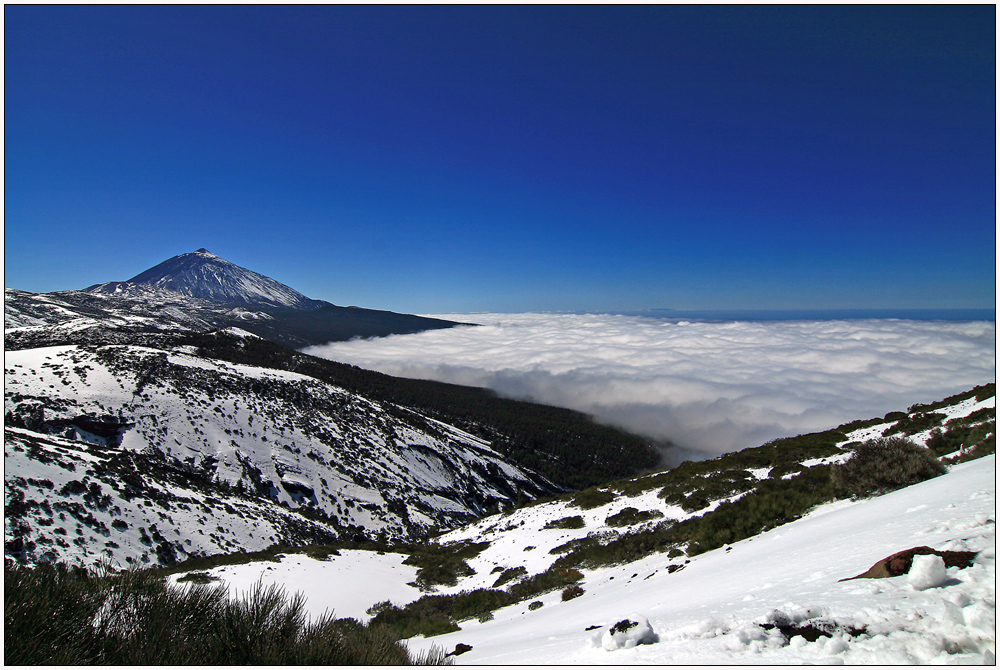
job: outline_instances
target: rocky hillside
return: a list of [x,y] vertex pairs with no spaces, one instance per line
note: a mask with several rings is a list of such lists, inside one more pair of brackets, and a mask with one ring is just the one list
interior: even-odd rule
[[360,548],[334,544],[298,549],[275,547],[256,556],[232,554],[175,566],[170,583],[225,583],[235,595],[258,581],[305,593],[314,615],[327,609],[393,630],[416,649],[444,648],[461,664],[698,664],[832,664],[995,663],[995,387],[991,383],[943,400],[819,433],[787,438],[711,460],[561,495],[486,517],[416,546]]
[[[543,477],[513,464],[477,437],[403,407],[374,401],[315,378],[295,373],[206,358],[190,347],[159,348],[130,345],[67,345],[8,352],[5,359],[5,489],[8,502],[7,547],[37,558],[44,555],[70,562],[110,558],[121,563],[159,559],[165,561],[194,554],[266,547],[273,543],[377,535],[398,538],[420,537],[432,528],[451,527],[495,509],[558,490]],[[254,341],[257,337],[244,332],[236,336]]]

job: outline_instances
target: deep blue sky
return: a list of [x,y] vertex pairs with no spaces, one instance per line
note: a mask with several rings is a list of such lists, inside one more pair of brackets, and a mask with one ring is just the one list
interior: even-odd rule
[[408,312],[555,310],[994,307],[995,298],[995,6],[630,6],[305,6],[6,6],[5,19],[5,287],[48,292],[130,277],[168,257],[201,247],[329,302]]

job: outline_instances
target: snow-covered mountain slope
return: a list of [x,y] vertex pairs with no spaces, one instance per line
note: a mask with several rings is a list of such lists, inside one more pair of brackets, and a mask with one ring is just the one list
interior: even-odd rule
[[[248,524],[219,524],[229,530],[219,537],[193,538],[203,530],[190,523],[178,523],[174,537],[164,532],[164,517],[184,516],[184,499],[192,497],[183,474],[229,497],[242,493],[262,505],[308,509],[330,521],[329,537],[384,531],[388,537],[416,537],[435,527],[451,527],[492,510],[557,490],[542,477],[512,464],[483,441],[458,429],[389,403],[378,403],[319,380],[299,374],[199,357],[190,347],[166,349],[123,345],[93,346],[71,345],[7,352],[5,359],[5,480],[8,501],[23,494],[25,509],[17,524],[7,523],[5,541],[23,544],[34,557],[50,550],[63,561],[92,563],[104,555],[103,545],[123,504],[117,498],[148,497],[151,502],[133,506],[129,528],[156,523],[177,552],[266,548],[282,535],[278,530],[252,532],[256,516],[243,505]],[[178,473],[180,485],[153,472],[106,467],[106,461],[125,462],[131,454],[155,457]],[[50,511],[66,503],[79,504],[96,522],[54,520]],[[112,553],[116,560],[140,559],[149,547],[123,536]],[[131,473],[147,480],[149,494],[135,492]],[[65,547],[59,536],[75,532],[82,540]]]
[[[927,415],[916,405],[909,413],[890,414],[890,419],[858,422],[866,426],[849,432],[833,447],[831,456],[803,458],[801,454],[779,468],[739,469],[763,447],[696,464],[698,470],[691,478],[693,491],[686,496],[666,495],[662,485],[670,473],[656,473],[603,487],[592,493],[565,494],[558,499],[478,520],[439,538],[439,543],[490,540],[490,546],[469,563],[477,575],[460,580],[455,589],[488,588],[496,578],[490,573],[498,566],[517,567],[503,563],[506,557],[517,556],[529,575],[544,571],[576,545],[588,542],[608,544],[615,539],[650,529],[663,522],[679,522],[710,514],[723,504],[743,498],[757,482],[784,481],[805,476],[815,467],[847,461],[860,441],[897,433],[899,424],[913,423],[913,418]],[[956,424],[967,425],[959,420],[966,417],[973,426],[982,426],[984,435],[995,435],[995,391],[992,386],[978,388],[979,397],[972,391],[935,404],[935,411]],[[931,430],[925,430],[906,436],[915,443],[926,446]],[[679,552],[673,562],[678,570],[685,564],[686,556]],[[714,479],[721,479],[722,483],[711,496]],[[728,473],[733,475],[722,479],[718,473]],[[731,489],[728,482],[737,482]]]
[[237,305],[291,307],[299,309],[313,309],[322,305],[322,301],[314,301],[291,288],[270,278],[234,264],[202,248],[194,252],[177,255],[123,282],[110,282],[89,287],[83,290],[88,292],[136,298],[145,300],[161,296],[165,293],[173,293],[227,305]]
[[190,556],[259,549],[275,543],[297,545],[306,542],[330,542],[339,538],[337,530],[259,497],[250,496],[213,480],[211,471],[168,461],[158,454],[140,454],[16,428],[5,428],[5,555],[29,561],[65,562],[92,566],[103,561],[117,567],[169,564]]
[[186,332],[204,332],[227,326],[234,320],[256,320],[273,318],[264,312],[220,308],[207,302],[165,292],[156,299],[143,300],[77,291],[67,291],[45,294],[5,289],[4,304],[5,346],[7,350],[26,349],[58,343],[104,343],[129,341],[133,335],[143,333]]
[[[555,571],[576,546],[613,546],[618,539],[640,537],[661,522],[706,518],[727,502],[748,495],[743,486],[705,503],[687,504],[693,495],[709,497],[717,466],[739,467],[770,457],[777,465],[735,470],[758,482],[779,485],[799,479],[808,483],[811,471],[848,459],[860,441],[883,435],[906,435],[917,444],[932,444],[948,435],[958,446],[941,459],[951,464],[949,473],[881,496],[860,500],[842,499],[815,506],[795,520],[774,518],[769,528],[703,552],[683,543],[670,550],[639,551],[636,558],[570,563],[581,570],[581,594],[566,601],[560,587],[494,610],[489,616],[459,620],[460,631],[408,641],[412,648],[472,646],[455,660],[458,664],[570,664],[899,663],[988,662],[995,653],[995,455],[957,464],[955,459],[995,440],[995,390],[989,385],[928,405],[918,405],[880,419],[854,422],[838,430],[781,444],[794,453],[786,462],[767,445],[702,464],[689,478],[697,486],[685,501],[672,502],[662,494],[665,473],[647,475],[482,518],[434,540],[439,546],[481,545],[452,585],[434,586],[434,596],[453,596],[496,589],[506,574],[512,577],[502,588],[528,583],[533,575]],[[346,550],[321,562],[298,554],[282,557],[280,567],[255,563],[214,568],[208,572],[240,593],[258,579],[308,593],[312,612],[334,609],[339,615],[367,619],[371,605],[387,600],[401,607],[425,595],[416,590],[414,566],[384,556],[370,564],[365,552]],[[849,580],[890,555],[918,546],[977,554],[970,568],[914,563],[911,574],[882,580]],[[648,622],[651,630],[644,643],[631,649],[619,648],[608,629],[625,620]],[[341,587],[349,574],[369,574],[370,590]],[[821,458],[799,444],[818,444]],[[743,475],[721,480],[743,482]]]
[[[821,505],[805,517],[743,541],[687,559],[672,559],[660,553],[629,564],[584,571],[583,595],[564,602],[558,590],[496,611],[490,621],[464,620],[456,633],[406,640],[411,649],[472,647],[454,660],[457,664],[546,665],[915,664],[988,664],[995,661],[996,506],[995,455],[953,466],[949,474],[875,498]],[[304,593],[313,616],[332,609],[338,616],[368,619],[367,608],[385,599],[401,605],[421,595],[410,585],[416,571],[397,555],[345,550],[322,561],[291,553],[274,562],[225,566],[206,571],[227,583],[235,594],[245,593],[258,579]],[[490,568],[521,565],[544,553],[543,535],[560,535],[543,527],[562,513],[544,504],[510,514],[502,550],[471,563],[479,573],[440,593],[460,592],[496,579]],[[971,568],[947,568],[939,578],[926,582],[927,569],[911,568],[911,574],[885,579],[842,580],[858,575],[883,558],[915,546],[977,553]],[[648,642],[628,649],[602,644],[607,632],[620,621],[648,620],[653,635]],[[475,535],[471,526],[442,537],[441,541]],[[496,522],[496,518],[475,524],[480,528]]]
[[[680,562],[658,554],[630,564],[585,572],[582,596],[563,602],[557,591],[541,598],[542,607],[531,612],[525,602],[496,611],[492,622],[463,621],[461,632],[410,641],[410,647],[472,645],[472,650],[456,659],[458,664],[773,664],[840,663],[852,664],[982,662],[995,655],[995,540],[996,522],[995,455],[955,466],[949,474],[877,498],[824,504],[802,519],[731,545]],[[932,588],[914,590],[907,576],[886,579],[845,581],[892,554],[921,544],[937,549],[979,552],[972,567],[947,569],[945,578]],[[648,619],[658,642],[609,652],[600,645],[602,635],[618,621],[629,619],[634,611]],[[508,562],[521,562],[516,549],[538,544],[537,526],[546,516],[538,508],[520,531],[511,531]],[[826,628],[831,634],[812,641],[761,625],[784,622]]]

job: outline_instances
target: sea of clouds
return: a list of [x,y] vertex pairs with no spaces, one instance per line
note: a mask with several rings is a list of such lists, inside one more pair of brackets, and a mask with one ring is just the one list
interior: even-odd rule
[[761,444],[770,439],[827,429],[857,418],[871,418],[921,402],[930,402],[995,379],[995,323],[900,320],[766,321],[687,321],[617,315],[524,313],[435,316],[479,325],[374,339],[332,343],[306,349],[306,353],[394,375],[491,388],[502,395],[580,410],[600,421],[675,444],[668,461],[711,456]]

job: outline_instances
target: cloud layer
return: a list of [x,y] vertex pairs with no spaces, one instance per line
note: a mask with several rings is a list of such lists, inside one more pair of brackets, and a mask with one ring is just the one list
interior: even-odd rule
[[849,420],[874,417],[961,391],[995,379],[995,324],[991,322],[942,322],[893,320],[738,322],[675,321],[633,316],[542,314],[443,315],[444,317],[483,325],[311,347],[307,353],[395,375],[491,388],[504,395],[576,409],[637,433],[670,441],[682,448],[713,455],[761,444],[769,439],[830,428]]

